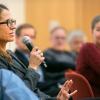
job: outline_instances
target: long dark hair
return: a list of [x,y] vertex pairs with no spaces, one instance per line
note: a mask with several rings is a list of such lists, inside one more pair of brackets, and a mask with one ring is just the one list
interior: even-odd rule
[[[12,60],[10,54],[6,51],[5,50],[5,49],[1,47],[2,41],[0,41],[0,55],[4,57],[8,62],[12,62]],[[9,10],[5,5],[1,4],[0,5],[0,21],[2,19],[2,15],[1,17],[3,11],[6,10],[8,10],[9,12]]]
[[97,16],[96,15],[92,21],[91,26],[92,31],[93,30],[98,22],[100,22],[100,15]]

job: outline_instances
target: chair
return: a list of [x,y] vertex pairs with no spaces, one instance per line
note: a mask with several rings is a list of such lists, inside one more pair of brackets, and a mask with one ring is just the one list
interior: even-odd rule
[[70,80],[71,79],[72,79],[74,83],[73,84],[70,90],[72,91],[77,90],[78,90],[77,95],[76,93],[73,97],[73,100],[79,100],[89,97],[94,97],[94,95],[91,87],[87,79],[83,76],[75,72],[69,72],[65,74],[65,77]]

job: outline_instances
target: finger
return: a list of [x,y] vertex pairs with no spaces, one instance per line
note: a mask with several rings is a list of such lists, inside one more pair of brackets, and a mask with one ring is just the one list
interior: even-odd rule
[[70,89],[73,83],[73,81],[71,80],[66,84],[64,89],[68,92]]
[[63,100],[63,95],[61,95],[57,97],[57,100]]
[[40,56],[43,57],[43,53],[40,53]]
[[62,92],[63,99],[61,100],[68,100],[69,99],[69,95],[64,89]]
[[68,82],[70,81],[68,80],[64,83],[63,87],[65,87]]
[[62,90],[62,95],[65,96],[66,96],[67,92],[64,90]]
[[42,63],[44,61],[45,57],[41,57],[41,55],[37,55],[37,57]]
[[40,50],[35,51],[39,54],[41,54],[43,52]]
[[69,98],[70,97],[74,95],[78,92],[76,89],[75,91],[69,94]]
[[69,87],[70,83],[70,80],[66,82],[63,87],[62,90],[66,90],[68,93],[69,89],[70,85]]
[[41,51],[34,51],[30,53],[35,56],[35,57],[41,61],[42,61],[46,58],[40,55],[43,55],[43,53],[39,54]]
[[67,80],[62,87],[59,93],[58,94],[59,97],[62,93],[62,92],[66,85],[69,81],[70,80]]
[[36,51],[32,51],[31,54],[35,59],[40,60],[40,56]]
[[41,56],[41,50],[37,50],[39,51],[32,51],[32,54],[36,54],[34,55],[38,56],[36,55]]
[[38,51],[39,48],[35,46],[32,50],[33,51]]
[[37,54],[40,55],[42,58],[43,56],[43,54],[40,49],[39,51],[38,49]]

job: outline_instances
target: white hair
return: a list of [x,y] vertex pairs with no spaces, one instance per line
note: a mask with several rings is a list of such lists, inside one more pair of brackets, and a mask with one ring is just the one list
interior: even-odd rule
[[86,34],[82,31],[80,30],[76,30],[71,32],[70,32],[68,36],[67,37],[67,41],[70,45],[71,41],[72,43],[75,38],[79,38],[83,40],[84,42],[84,34]]

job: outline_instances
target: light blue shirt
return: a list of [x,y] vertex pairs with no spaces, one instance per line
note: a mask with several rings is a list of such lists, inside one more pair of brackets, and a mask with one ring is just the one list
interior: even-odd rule
[[40,100],[37,95],[28,88],[21,79],[12,72],[4,69],[0,69],[0,100]]

